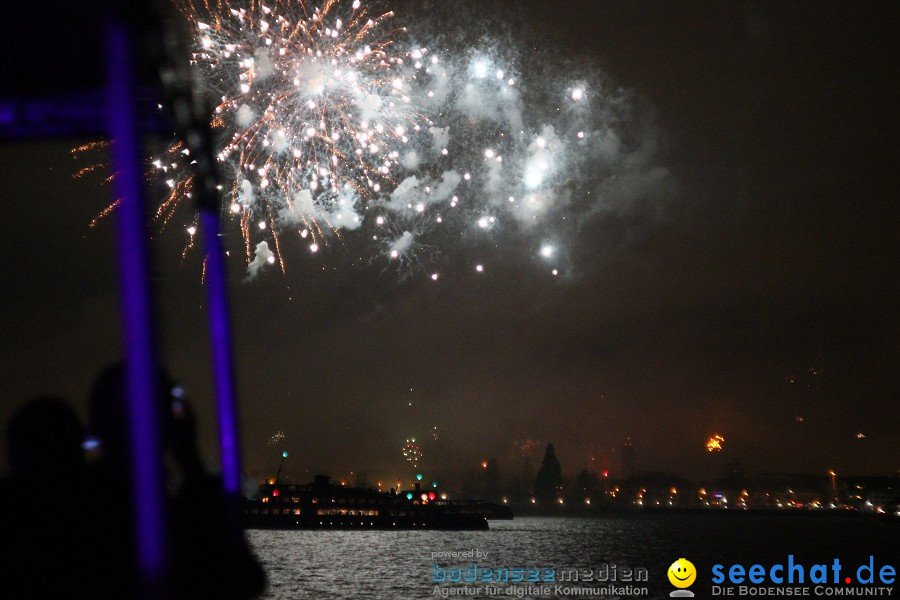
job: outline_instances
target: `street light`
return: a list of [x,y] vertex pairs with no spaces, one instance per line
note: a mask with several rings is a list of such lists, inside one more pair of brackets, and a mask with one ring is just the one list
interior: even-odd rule
[[838,500],[836,486],[836,472],[832,469],[828,470],[828,474],[831,478],[832,491],[835,502]]

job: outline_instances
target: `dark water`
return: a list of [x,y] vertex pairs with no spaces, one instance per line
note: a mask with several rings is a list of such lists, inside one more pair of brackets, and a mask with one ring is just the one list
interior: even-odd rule
[[[268,598],[439,598],[441,588],[461,588],[465,583],[434,582],[434,566],[469,569],[474,561],[480,567],[503,568],[598,569],[605,565],[647,569],[649,577],[645,583],[616,583],[646,588],[646,595],[613,594],[600,597],[666,598],[673,589],[665,576],[670,563],[684,556],[698,569],[697,581],[691,588],[698,598],[710,597],[712,565],[787,563],[787,555],[794,554],[794,564],[832,564],[836,557],[847,568],[862,565],[874,554],[876,567],[888,564],[900,569],[900,527],[867,518],[829,515],[761,515],[733,513],[684,515],[628,515],[603,518],[518,518],[512,521],[491,521],[491,531],[475,532],[406,531],[402,532],[288,531],[250,531],[249,538],[269,576]],[[524,594],[527,582],[498,584],[502,592],[494,597],[570,597],[555,592]],[[473,550],[487,552],[487,558],[432,558],[432,552]],[[900,586],[894,583],[891,597],[900,596]],[[594,583],[576,585],[580,587],[610,585]],[[477,597],[492,597],[483,592]]]

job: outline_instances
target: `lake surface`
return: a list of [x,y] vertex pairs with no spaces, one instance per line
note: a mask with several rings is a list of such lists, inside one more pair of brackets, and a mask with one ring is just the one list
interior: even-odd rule
[[[873,556],[876,568],[886,564],[900,569],[900,527],[863,517],[822,514],[790,515],[758,515],[734,512],[707,514],[640,514],[595,518],[524,517],[509,521],[491,521],[490,531],[466,532],[420,531],[249,531],[248,537],[268,575],[267,599],[308,598],[435,598],[453,591],[460,593],[482,587],[477,597],[577,597],[571,588],[605,587],[604,598],[628,597],[667,598],[673,589],[665,575],[670,564],[682,556],[693,562],[699,575],[691,589],[698,598],[709,598],[712,592],[711,569],[716,564],[770,565],[787,562],[790,553],[796,565],[832,564],[836,557],[848,571],[864,564]],[[597,579],[604,568],[616,567],[619,581],[566,583],[569,593],[561,593],[551,584],[519,582],[493,583],[501,592],[490,595],[484,582],[447,581],[453,569],[471,572],[473,563],[478,564],[480,579],[485,569],[540,569],[531,573],[540,576],[544,569],[555,569],[557,581],[561,569],[593,570]],[[620,580],[624,569],[647,569],[648,581],[627,583]],[[472,551],[487,553],[487,557],[433,557],[433,553]],[[626,585],[645,589],[632,594],[621,592]],[[896,582],[889,597],[900,595]],[[549,589],[534,588],[540,585],[551,585]]]

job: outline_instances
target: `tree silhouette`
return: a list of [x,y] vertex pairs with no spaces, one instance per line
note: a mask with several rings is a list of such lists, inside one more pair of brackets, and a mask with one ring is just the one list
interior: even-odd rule
[[556,457],[553,444],[548,444],[543,461],[535,479],[535,495],[538,500],[542,502],[552,502],[562,496],[562,485],[563,481],[561,467],[560,463]]

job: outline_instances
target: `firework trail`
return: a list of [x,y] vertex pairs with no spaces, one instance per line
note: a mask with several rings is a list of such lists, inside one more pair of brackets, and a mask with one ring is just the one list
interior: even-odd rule
[[[293,236],[313,255],[348,231],[356,231],[376,249],[375,255],[397,265],[427,266],[437,239],[495,239],[499,230],[514,230],[531,240],[534,253],[556,275],[565,257],[560,232],[573,225],[573,217],[604,209],[604,202],[639,195],[668,174],[653,164],[654,147],[632,132],[625,93],[609,91],[592,75],[563,81],[549,69],[533,87],[540,88],[541,101],[527,103],[515,62],[501,58],[512,51],[446,49],[443,56],[427,45],[408,41],[416,34],[393,24],[393,12],[374,12],[359,0],[323,0],[317,5],[299,0],[283,0],[210,3],[186,0],[177,3],[195,35],[192,59],[215,106],[212,124],[217,136],[217,156],[224,174],[222,212],[240,229],[249,279],[275,264],[285,270],[286,236]],[[177,217],[185,222],[189,249],[198,228],[191,204],[192,180],[190,151],[177,141],[152,162],[152,171],[169,189],[155,213],[163,227]],[[470,267],[479,274],[487,270],[480,260]]]

